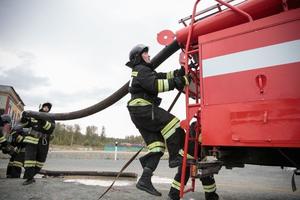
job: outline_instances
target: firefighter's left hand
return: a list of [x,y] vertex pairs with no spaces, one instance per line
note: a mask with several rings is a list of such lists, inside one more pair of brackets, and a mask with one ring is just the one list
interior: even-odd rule
[[181,68],[176,70],[174,70],[174,77],[178,77],[186,75],[185,74],[185,70],[184,66],[181,66]]
[[174,80],[175,85],[176,89],[181,90],[183,90],[186,85],[189,85],[191,79],[189,75],[184,75],[186,76],[175,77]]

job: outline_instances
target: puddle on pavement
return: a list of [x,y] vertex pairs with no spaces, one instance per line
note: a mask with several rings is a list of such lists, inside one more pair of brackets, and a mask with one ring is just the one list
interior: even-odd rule
[[[82,177],[74,176],[66,177],[65,175],[64,180],[65,178],[64,182],[73,183],[77,183],[86,185],[97,186],[101,186],[106,187],[110,186],[112,182],[114,180],[113,178],[111,179],[106,177],[104,178],[96,177],[98,178],[92,177],[87,177],[89,176]],[[117,186],[126,186],[135,185],[137,180],[135,179],[122,178],[118,180],[117,180],[114,185]],[[172,179],[167,178],[163,177],[153,176],[152,178],[152,182],[158,184],[171,184],[172,180]]]
[[[105,180],[89,179],[67,179],[63,181],[65,182],[74,183],[78,183],[86,185],[96,186],[100,186],[107,187],[111,185],[112,181],[113,180]],[[135,181],[124,181],[120,180],[122,181],[116,181],[114,185],[115,186],[127,186],[135,184]]]

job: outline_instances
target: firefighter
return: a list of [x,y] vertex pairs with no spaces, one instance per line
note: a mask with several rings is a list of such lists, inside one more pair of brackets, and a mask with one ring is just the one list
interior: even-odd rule
[[6,177],[9,178],[20,178],[24,162],[25,154],[25,146],[23,142],[25,136],[25,132],[26,132],[22,125],[16,125],[12,130],[9,136],[10,139],[9,140],[10,144],[14,147],[15,151],[15,152],[11,157],[7,167]]
[[138,189],[143,190],[155,196],[161,196],[161,193],[155,189],[151,182],[151,178],[159,162],[161,157],[164,153],[166,146],[169,152],[169,167],[173,168],[181,165],[182,158],[179,154],[179,150],[182,146],[181,135],[184,135],[184,130],[180,128],[180,120],[169,112],[159,107],[161,100],[158,96],[158,93],[176,89],[181,90],[190,83],[183,68],[166,73],[157,73],[150,61],[150,57],[148,53],[149,48],[146,46],[141,44],[136,46],[129,52],[129,61],[125,64],[132,69],[131,78],[132,76],[129,86],[129,90],[131,97],[127,105],[131,119],[141,134],[147,146],[149,153],[139,159],[143,168],[143,172],[136,185]]
[[[25,170],[23,179],[27,179],[23,183],[23,185],[27,185],[35,182],[34,176],[38,173],[45,163],[49,148],[49,142],[50,136],[55,128],[55,124],[54,120],[49,120],[37,119],[27,116],[26,110],[22,114],[21,122],[22,122],[24,127],[31,129],[27,136],[26,135],[23,141],[26,145],[25,152],[25,157],[24,166]],[[52,104],[48,102],[41,104],[39,108],[39,112],[47,112],[47,113],[51,110]]]
[[[216,184],[213,175],[209,175],[204,177],[200,178],[200,180],[202,183],[203,188],[205,195],[205,200],[218,200],[219,198],[218,194],[216,192]],[[181,184],[180,182],[181,178],[182,166],[179,166],[178,169],[177,173],[175,176],[173,181],[168,195],[168,199],[171,200],[179,200],[180,198],[180,188]],[[193,154],[194,156],[194,145],[195,145],[194,141],[190,141],[188,147],[188,151],[187,158],[190,159],[194,159]],[[196,124],[194,121],[191,125],[190,129],[190,133],[192,137],[196,137]],[[188,181],[190,176],[190,168],[188,165],[186,168],[185,182],[185,186]],[[201,155],[201,151],[198,152],[199,158]],[[201,142],[201,134],[199,137],[199,142]]]
[[2,152],[6,154],[11,154],[11,156],[14,152],[14,148],[7,142],[6,136],[5,138],[5,133],[8,133],[10,131],[11,125],[11,119],[10,115],[6,114],[2,114],[0,118],[0,145]]

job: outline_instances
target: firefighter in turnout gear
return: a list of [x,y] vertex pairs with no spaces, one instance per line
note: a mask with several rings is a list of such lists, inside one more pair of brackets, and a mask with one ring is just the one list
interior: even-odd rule
[[[22,115],[21,121],[25,127],[31,129],[28,134],[23,141],[26,145],[25,152],[25,159],[24,164],[25,172],[23,178],[27,180],[22,185],[27,185],[35,182],[34,177],[40,170],[43,166],[45,162],[48,153],[50,136],[55,128],[55,122],[51,120],[47,120],[37,119],[31,117],[27,117],[25,110]],[[48,103],[41,104],[39,108],[39,112],[48,112],[51,110],[52,104],[47,102]]]
[[150,57],[148,53],[148,47],[144,45],[136,45],[130,52],[129,57],[129,61],[126,65],[132,69],[131,80],[129,86],[129,91],[131,95],[131,98],[127,105],[131,119],[141,134],[147,146],[149,153],[139,159],[143,168],[143,173],[136,185],[138,189],[143,190],[153,195],[161,196],[160,192],[156,190],[152,184],[151,179],[153,173],[157,167],[161,157],[164,153],[165,149],[167,148],[169,152],[169,167],[173,168],[181,165],[182,157],[178,154],[183,145],[183,141],[179,138],[184,134],[184,130],[180,126],[180,120],[165,110],[159,107],[161,100],[158,96],[158,93],[172,90],[175,88],[182,90],[185,86],[189,84],[189,79],[185,75],[184,68],[166,73],[157,73],[154,69],[150,61]]
[[5,133],[9,133],[11,128],[11,119],[10,115],[6,114],[2,114],[0,118],[0,147],[2,151],[4,154],[8,154],[13,155],[14,153],[14,149],[7,141],[6,136],[5,138]]
[[[199,178],[202,183],[203,188],[205,195],[205,200],[218,200],[219,198],[218,194],[216,192],[216,184],[213,175],[210,175]],[[171,200],[179,200],[180,198],[180,189],[181,183],[180,183],[182,171],[182,166],[179,166],[178,169],[177,174],[176,174],[172,183],[171,188],[168,195],[168,199]],[[188,146],[188,150],[187,159],[194,159],[194,145],[195,145],[194,141],[190,141]],[[196,122],[192,123],[190,129],[190,133],[192,137],[196,137]],[[185,186],[188,181],[190,176],[190,170],[188,165],[186,168],[185,182]],[[199,157],[201,156],[201,152],[199,149],[198,155]],[[201,135],[199,137],[200,139],[199,144],[201,141]]]
[[6,177],[9,178],[20,178],[24,162],[25,154],[25,145],[23,142],[24,139],[26,135],[26,132],[28,132],[28,129],[22,128],[24,127],[20,124],[17,124],[12,130],[9,136],[8,142],[14,147],[15,151],[15,152],[11,157],[7,167]]

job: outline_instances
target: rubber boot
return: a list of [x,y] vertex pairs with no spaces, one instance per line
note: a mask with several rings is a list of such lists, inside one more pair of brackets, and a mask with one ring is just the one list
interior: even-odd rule
[[168,138],[166,142],[169,153],[169,167],[172,168],[178,167],[181,166],[182,162],[182,157],[183,156],[179,155],[179,150],[183,148],[184,140],[184,130],[180,128],[177,128],[174,134],[169,138]]
[[146,167],[145,167],[143,171],[143,173],[136,185],[137,188],[146,192],[152,195],[159,196],[163,195],[162,194],[156,190],[152,184],[151,179],[151,178],[153,174],[151,169]]
[[167,198],[167,200],[180,200],[179,194],[178,196],[173,196],[169,194]]
[[23,183],[23,185],[27,185],[31,184],[35,182],[35,179],[33,178],[28,178],[30,179],[26,179]]
[[219,200],[219,197],[217,193],[215,192],[205,192],[205,200]]

